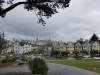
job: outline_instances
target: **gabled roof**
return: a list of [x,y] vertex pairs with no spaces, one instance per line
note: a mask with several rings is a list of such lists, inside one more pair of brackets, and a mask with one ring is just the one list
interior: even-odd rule
[[85,42],[81,41],[78,41],[74,43],[74,45],[78,43],[82,44],[81,45]]
[[67,44],[65,45],[73,44],[74,46],[74,42],[67,42]]
[[86,40],[83,42],[83,44],[88,43],[90,43],[90,41]]
[[23,45],[27,44],[31,45],[31,43],[23,42],[19,42],[20,46],[25,46]]
[[20,46],[25,46],[23,45],[27,43],[23,42],[19,42]]

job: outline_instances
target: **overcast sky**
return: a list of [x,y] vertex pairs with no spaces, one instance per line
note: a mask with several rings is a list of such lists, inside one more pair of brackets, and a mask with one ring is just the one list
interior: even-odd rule
[[7,13],[6,17],[4,18],[0,18],[0,30],[6,31],[5,32],[5,34],[7,38],[14,38],[12,37],[19,38],[30,39],[34,39],[38,37],[40,39],[48,39],[49,37],[53,40],[62,40],[66,42],[69,41],[74,41],[80,38],[87,39],[88,39],[93,35],[91,34],[96,33],[100,38],[100,0],[71,0],[71,2],[69,8],[57,10],[60,12],[54,15],[50,18],[49,19],[45,19],[47,24],[45,25],[47,26],[42,26],[42,25],[37,23],[38,20],[34,12],[28,12],[28,11],[23,9],[23,6],[19,6],[13,10]]

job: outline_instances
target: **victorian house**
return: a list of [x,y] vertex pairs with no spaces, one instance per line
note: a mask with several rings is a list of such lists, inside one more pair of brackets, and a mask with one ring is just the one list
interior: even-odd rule
[[32,49],[32,45],[28,43],[24,42],[16,42],[14,45],[14,50],[13,50],[15,54],[23,54],[31,51]]
[[65,51],[67,50],[66,44],[64,42],[60,41],[53,44],[53,46],[54,50]]
[[99,41],[96,41],[92,42],[92,50],[98,50],[99,53],[100,51],[100,42]]
[[53,45],[51,41],[49,42],[44,45],[44,55],[46,56],[50,56],[52,53]]
[[74,49],[74,43],[72,42],[68,42],[67,45],[67,49],[70,53],[71,55],[73,53]]
[[74,50],[78,50],[80,52],[82,49],[83,51],[83,45],[82,47],[83,42],[77,41],[78,42],[74,43]]
[[90,43],[87,39],[83,44],[83,50],[85,50],[89,53],[87,54],[90,54],[90,52],[92,49],[91,41]]

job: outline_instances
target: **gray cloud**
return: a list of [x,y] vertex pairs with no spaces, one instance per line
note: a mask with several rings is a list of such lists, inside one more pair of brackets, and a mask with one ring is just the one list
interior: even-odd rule
[[9,12],[4,19],[0,18],[0,26],[4,31],[8,32],[8,36],[11,37],[15,37],[19,35],[19,37],[29,37],[37,38],[35,37],[44,38],[44,39],[50,37],[54,40],[59,40],[70,41],[74,41],[80,38],[89,39],[92,34],[95,33],[99,36],[100,36],[100,21],[99,23],[100,17],[100,0],[71,0],[70,7],[63,10],[64,9],[58,9],[59,13],[58,13],[54,15],[49,19],[45,19],[47,24],[45,25],[47,26],[42,26],[42,25],[37,23],[38,20],[34,12],[29,12],[23,9],[22,6],[20,6]]

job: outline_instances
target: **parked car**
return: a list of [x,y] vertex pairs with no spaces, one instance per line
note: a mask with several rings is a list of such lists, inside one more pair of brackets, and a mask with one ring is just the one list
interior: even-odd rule
[[25,62],[21,60],[17,60],[15,61],[19,64],[17,65],[23,65]]
[[90,58],[90,55],[84,55],[86,56],[82,56],[85,58]]
[[100,57],[93,57],[93,59],[100,59]]

